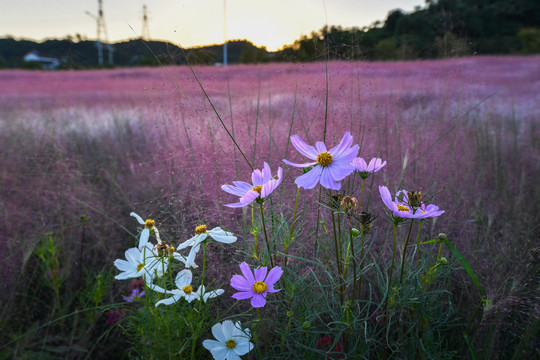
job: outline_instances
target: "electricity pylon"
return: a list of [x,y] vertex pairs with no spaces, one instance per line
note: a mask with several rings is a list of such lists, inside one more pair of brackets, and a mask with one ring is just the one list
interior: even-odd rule
[[[98,50],[98,62],[101,66],[103,63],[103,45],[105,44],[108,50],[109,60],[108,58],[110,64],[113,64],[113,47],[108,42],[108,36],[107,32],[103,13],[102,0],[98,0],[98,14],[97,16],[86,10],[86,14],[95,19],[97,23],[97,35],[96,46]],[[103,34],[104,38],[101,38]]]

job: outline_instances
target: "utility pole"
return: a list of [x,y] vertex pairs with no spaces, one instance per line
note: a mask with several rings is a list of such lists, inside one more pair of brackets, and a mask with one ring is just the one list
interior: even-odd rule
[[147,6],[145,5],[143,5],[143,24],[142,29],[141,38],[146,41],[150,40],[150,35],[148,21],[147,10]]
[[226,0],[224,0],[224,39],[223,56],[224,60],[223,61],[223,65],[226,66],[227,66],[228,59],[227,52],[227,25],[226,6]]
[[[97,16],[86,10],[86,14],[96,20],[97,24],[97,35],[96,46],[98,50],[98,63],[103,66],[103,49],[104,41],[105,39],[105,45],[108,49],[109,61],[110,64],[113,64],[113,50],[112,46],[108,42],[108,36],[105,23],[103,11],[102,0],[98,0],[98,14]],[[104,39],[103,39],[102,35],[104,35]]]

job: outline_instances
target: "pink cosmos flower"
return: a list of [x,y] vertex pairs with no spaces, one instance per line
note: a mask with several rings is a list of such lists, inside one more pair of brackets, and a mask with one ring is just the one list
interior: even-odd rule
[[282,289],[274,290],[274,285],[280,278],[283,273],[282,269],[278,266],[273,268],[267,273],[267,267],[263,267],[259,269],[255,269],[253,274],[248,264],[244,262],[239,265],[243,275],[234,275],[231,279],[231,287],[240,291],[232,295],[233,298],[240,300],[251,298],[251,305],[256,308],[264,307],[266,303],[266,298],[267,293],[274,293],[279,291]]
[[382,159],[378,158],[372,158],[368,165],[363,158],[359,157],[352,160],[351,164],[355,169],[355,171],[358,171],[363,178],[367,178],[371,174],[379,171],[386,165],[386,161],[382,162]]
[[335,190],[340,190],[341,186],[340,181],[344,179],[354,171],[354,167],[350,164],[357,154],[359,149],[358,145],[351,146],[354,139],[348,131],[339,144],[328,151],[324,143],[318,141],[314,147],[306,144],[299,136],[295,135],[291,136],[291,143],[300,153],[314,161],[306,163],[293,163],[285,159],[282,161],[291,166],[302,168],[314,166],[310,171],[296,178],[295,184],[306,189],[312,189],[319,183],[325,188]]
[[131,295],[126,297],[122,297],[124,301],[128,302],[132,302],[144,296],[145,295],[145,291],[138,288],[134,288],[132,291]]
[[252,184],[240,181],[233,181],[234,186],[232,185],[224,185],[220,188],[228,193],[241,197],[238,203],[227,204],[224,206],[234,208],[247,206],[257,199],[263,199],[269,196],[282,182],[282,168],[278,166],[277,178],[272,178],[270,168],[268,164],[264,161],[264,168],[261,170],[255,169],[252,174]]
[[[435,217],[439,216],[446,211],[440,210],[438,206],[431,204],[426,206],[420,199],[409,199],[407,191],[403,190],[397,192],[394,202],[387,187],[383,186],[379,186],[379,191],[384,204],[392,211],[394,216],[399,218],[422,219]],[[403,200],[398,199],[401,193],[403,196]]]

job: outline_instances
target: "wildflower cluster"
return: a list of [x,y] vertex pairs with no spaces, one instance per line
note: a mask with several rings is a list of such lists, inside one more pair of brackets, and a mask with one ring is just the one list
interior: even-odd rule
[[[372,226],[374,216],[363,207],[363,193],[365,180],[383,168],[387,162],[375,157],[368,162],[358,156],[359,146],[353,144],[353,137],[348,131],[339,143],[329,150],[323,142],[318,142],[313,146],[307,144],[297,135],[291,136],[291,142],[296,149],[311,161],[304,163],[294,163],[284,158],[284,164],[303,169],[303,174],[297,177],[294,182],[298,187],[294,213],[288,238],[283,243],[283,253],[275,242],[274,226],[268,232],[264,212],[266,201],[283,181],[283,170],[280,166],[273,177],[269,164],[264,162],[263,169],[254,169],[251,175],[251,182],[235,181],[221,187],[225,192],[239,197],[239,201],[224,205],[231,208],[252,207],[252,220],[255,251],[253,257],[259,265],[253,270],[245,260],[240,266],[241,275],[235,273],[230,280],[230,287],[237,291],[230,296],[238,301],[249,300],[251,307],[256,310],[259,326],[267,350],[269,346],[268,336],[260,310],[268,304],[268,295],[281,291],[275,287],[285,271],[278,264],[289,267],[291,263],[287,261],[289,248],[295,238],[294,227],[296,221],[298,196],[301,188],[306,190],[313,189],[319,184],[328,191],[328,201],[334,227],[334,247],[339,299],[346,314],[350,313],[351,307],[362,295],[364,280],[365,240]],[[210,230],[204,225],[197,226],[192,237],[178,244],[176,248],[162,242],[155,221],[150,219],[145,221],[135,213],[131,213],[144,228],[140,233],[138,247],[126,250],[126,260],[116,260],[115,265],[121,272],[115,279],[143,278],[147,289],[164,295],[155,305],[172,305],[184,299],[187,304],[197,301],[204,303],[225,293],[224,289],[207,290],[204,284],[205,258],[203,258],[202,278],[200,284],[195,285],[192,270],[200,268],[195,262],[200,249],[212,240],[225,244],[237,242],[237,237],[219,227]],[[379,307],[386,317],[399,289],[393,279],[394,260],[396,252],[396,227],[409,218],[410,228],[402,253],[400,286],[403,282],[403,273],[406,261],[405,257],[412,225],[415,220],[422,220],[439,216],[444,212],[435,205],[425,205],[421,192],[400,190],[393,199],[387,186],[378,186],[382,202],[390,209],[389,219],[394,223],[394,244],[384,306]],[[254,348],[250,330],[242,327],[241,323],[226,320],[214,324],[211,331],[216,340],[204,340],[202,344],[216,359],[239,359]],[[326,354],[328,359],[331,353],[339,357],[347,346],[347,337],[338,340],[327,335],[318,339],[316,348]],[[175,275],[174,290],[164,285],[168,283],[158,280],[168,271],[171,261],[177,261],[185,267]],[[342,186],[343,181],[354,182],[353,173],[362,179],[359,200],[350,188]],[[260,209],[260,220],[266,251],[259,251],[259,226],[255,225],[255,205]],[[335,230],[340,228],[342,216],[348,229],[348,242]],[[289,301],[285,305],[289,324],[294,315]],[[128,301],[141,297],[145,292],[133,292]],[[355,242],[360,241],[360,258],[355,250]],[[430,281],[434,276],[434,268],[424,278]],[[309,322],[304,321],[302,328],[307,329],[311,326]],[[150,243],[151,233],[155,237],[157,244]],[[352,281],[346,282],[350,272],[352,264]],[[440,258],[436,264],[442,264],[444,258]],[[355,222],[360,230],[353,227]]]
[[[224,293],[223,288],[207,292],[205,287],[202,283],[196,291],[192,286],[193,273],[187,268],[196,268],[195,258],[202,244],[209,239],[228,244],[234,243],[237,239],[232,233],[225,231],[218,227],[208,231],[205,225],[197,226],[196,235],[177,246],[178,250],[190,249],[187,256],[178,253],[175,248],[161,241],[158,229],[153,219],[144,220],[133,211],[130,215],[136,218],[140,224],[145,226],[140,235],[138,248],[131,248],[126,251],[126,260],[117,259],[114,263],[117,268],[123,272],[114,277],[119,280],[143,277],[148,289],[171,296],[156,303],[156,307],[161,304],[168,305],[174,304],[183,298],[189,303],[195,300],[201,300],[205,302]],[[176,289],[168,290],[153,282],[161,277],[168,270],[170,262],[175,260],[181,262],[186,269],[177,273],[175,280]],[[151,231],[155,236],[157,244],[152,244],[149,240]],[[144,293],[139,291],[131,296],[141,297]]]

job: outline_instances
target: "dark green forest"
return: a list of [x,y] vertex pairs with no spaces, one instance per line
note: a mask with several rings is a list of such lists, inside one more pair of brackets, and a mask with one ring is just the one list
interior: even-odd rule
[[[233,40],[228,42],[228,63],[258,63],[274,61],[285,61],[302,62],[329,59],[354,60],[401,60],[443,58],[474,55],[503,54],[540,54],[540,0],[426,0],[425,7],[418,7],[415,11],[407,13],[399,9],[391,10],[384,21],[377,21],[366,27],[343,28],[338,26],[326,26],[285,46],[277,52],[269,52],[263,47],[257,47],[247,40]],[[175,64],[211,64],[223,62],[222,45],[217,45],[185,49],[168,42],[135,39],[114,44],[114,66],[153,66]],[[39,68],[39,64],[25,63],[22,56],[35,49],[42,56],[56,57],[61,60],[60,68],[69,69],[99,67],[95,41],[68,39],[38,42],[5,38],[0,40],[0,68]],[[106,59],[108,50],[104,49]]]

